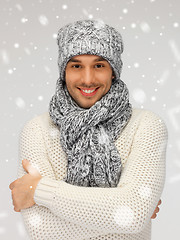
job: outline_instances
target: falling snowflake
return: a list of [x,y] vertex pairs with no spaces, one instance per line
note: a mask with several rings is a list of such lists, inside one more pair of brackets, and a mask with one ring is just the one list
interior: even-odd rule
[[158,84],[160,85],[164,85],[164,84],[167,80],[170,74],[170,71],[169,70],[165,70],[162,74],[161,76],[157,81]]
[[146,94],[145,93],[142,89],[137,88],[133,90],[133,94],[132,95],[134,99],[136,102],[141,104],[145,102],[146,98]]
[[169,43],[171,49],[174,56],[179,63],[180,60],[180,52],[178,48],[177,44],[175,40],[170,40]]
[[9,64],[10,61],[9,58],[8,54],[6,50],[2,50],[1,54],[3,63],[5,64]]
[[151,99],[152,102],[155,102],[156,101],[156,97],[154,96],[152,96]]
[[32,54],[30,53],[32,52],[28,49],[30,48],[24,48],[25,53],[28,55]]
[[24,10],[23,9],[21,5],[20,4],[16,4],[15,7],[20,11]]
[[40,25],[47,26],[49,22],[47,17],[44,15],[40,15],[39,18],[39,22],[42,24]]
[[19,48],[19,43],[15,43],[14,46],[15,48]]
[[49,132],[49,133],[52,138],[56,138],[59,137],[60,133],[58,129],[52,128],[51,128]]
[[54,40],[55,39],[57,39],[57,34],[55,32],[53,35]]
[[141,30],[145,33],[149,33],[151,29],[148,23],[147,22],[143,22],[140,24]]
[[10,74],[14,73],[13,72],[13,69],[9,69],[8,72]]
[[93,15],[91,14],[89,14],[88,17],[89,19],[93,19]]
[[69,7],[68,6],[64,4],[63,6],[62,4],[62,9],[65,10]]
[[134,63],[134,67],[136,68],[139,68],[139,63]]
[[131,225],[134,219],[134,213],[132,209],[128,206],[120,206],[120,208],[119,206],[115,212],[114,219],[117,225],[125,227]]
[[37,212],[36,214],[30,215],[29,218],[29,224],[35,227],[36,227],[42,224],[41,217]]
[[102,29],[105,25],[104,21],[101,19],[97,19],[97,20],[94,25],[95,28],[98,29]]
[[124,14],[127,14],[128,13],[128,9],[124,8],[123,11]]
[[90,19],[94,18],[93,17],[93,15],[88,13],[86,9],[82,9],[84,15],[88,17]]
[[51,71],[49,67],[48,66],[44,66],[45,71],[48,73],[52,72]]
[[151,197],[152,193],[152,189],[151,188],[146,186],[147,185],[144,185],[140,187],[138,191],[138,192],[142,198],[147,199],[147,200]]
[[173,27],[175,28],[179,27],[179,23],[178,22],[174,22],[176,23],[173,23]]
[[21,22],[24,23],[25,23],[29,20],[26,18],[21,18]]
[[38,100],[41,101],[44,99],[43,96],[38,96]]
[[18,108],[22,109],[25,108],[25,104],[26,105],[24,100],[20,97],[16,98],[15,102]]
[[134,23],[132,23],[131,26],[131,28],[134,28],[132,29],[136,28],[136,24]]
[[176,131],[179,131],[180,130],[180,126],[179,122],[180,123],[179,119],[180,111],[180,105],[178,105],[172,108],[167,111],[169,118],[171,122],[171,123]]

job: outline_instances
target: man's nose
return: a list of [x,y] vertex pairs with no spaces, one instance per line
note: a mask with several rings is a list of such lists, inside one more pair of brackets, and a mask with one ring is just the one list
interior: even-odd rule
[[85,68],[84,69],[84,70],[82,74],[82,78],[83,82],[84,83],[88,86],[90,87],[91,85],[95,83],[95,77],[94,70],[92,68],[88,67],[87,67]]

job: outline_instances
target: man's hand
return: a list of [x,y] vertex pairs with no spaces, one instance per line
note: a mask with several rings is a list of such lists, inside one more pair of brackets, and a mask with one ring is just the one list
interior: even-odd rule
[[151,217],[151,219],[155,219],[156,218],[156,214],[160,211],[159,210],[158,204],[159,206],[162,202],[161,199],[160,199],[153,214]]
[[18,212],[22,209],[28,208],[34,205],[35,203],[33,197],[34,199],[34,194],[36,187],[38,183],[42,177],[36,168],[35,168],[30,164],[28,160],[24,159],[22,162],[23,167],[27,173],[27,174],[20,178],[19,178],[10,184],[9,187],[12,191],[12,196],[14,208],[15,211]]

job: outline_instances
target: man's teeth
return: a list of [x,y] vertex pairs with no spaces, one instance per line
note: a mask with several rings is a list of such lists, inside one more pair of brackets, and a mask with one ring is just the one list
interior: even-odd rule
[[90,90],[83,90],[81,89],[83,92],[90,93],[94,92],[96,89]]

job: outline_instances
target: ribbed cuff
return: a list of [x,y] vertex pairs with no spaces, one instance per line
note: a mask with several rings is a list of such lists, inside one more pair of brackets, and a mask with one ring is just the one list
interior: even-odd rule
[[53,199],[55,194],[56,189],[58,186],[58,182],[47,177],[42,177],[39,182],[36,188],[34,196],[34,200],[36,204],[44,206],[48,208],[51,208]]

